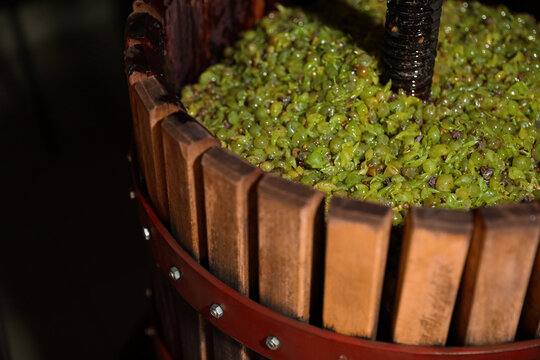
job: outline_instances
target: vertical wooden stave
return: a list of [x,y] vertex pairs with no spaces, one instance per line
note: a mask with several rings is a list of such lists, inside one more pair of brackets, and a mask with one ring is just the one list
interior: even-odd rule
[[456,321],[453,331],[460,344],[469,345],[492,345],[513,341],[515,336],[537,249],[540,234],[539,207],[536,203],[481,208],[476,211],[474,233],[463,278],[463,282],[459,300],[456,306]]
[[333,197],[330,204],[328,216],[327,229],[323,311],[323,325],[339,333],[371,339],[375,339],[377,328],[380,302],[393,214],[390,208],[380,205],[337,197]]
[[[204,182],[205,202],[208,248],[209,271],[230,287],[247,297],[255,290],[254,282],[257,278],[256,269],[250,261],[257,256],[256,229],[256,212],[252,211],[256,200],[253,191],[256,183],[262,174],[260,170],[226,149],[216,147],[205,153],[202,159],[202,167]],[[250,359],[255,358],[254,353],[214,327],[213,331],[214,353],[217,359]]]
[[136,108],[135,127],[135,133],[139,157],[150,198],[159,216],[167,221],[169,217],[166,182],[165,175],[161,128],[160,123],[165,117],[174,112],[179,110],[178,105],[165,101],[167,93],[159,81],[154,77],[149,77],[139,81],[134,87],[134,107]]
[[[207,258],[203,187],[202,182],[201,158],[204,153],[211,148],[219,145],[219,141],[198,123],[181,111],[166,118],[162,123],[164,156],[165,160],[167,189],[169,205],[171,230],[177,241],[198,261],[205,265]],[[211,332],[208,322],[182,299],[180,295],[176,294],[175,304],[179,315],[178,323],[182,346],[182,359],[192,360],[199,359],[204,360],[213,358]]]
[[453,310],[472,234],[472,215],[468,212],[429,208],[412,208],[407,217],[399,268],[392,327],[392,337],[394,342],[413,345],[445,345],[450,325]]
[[259,291],[260,303],[278,312],[302,321],[309,321],[311,313],[321,317],[314,308],[319,306],[322,299],[322,274],[316,273],[322,271],[323,263],[324,230],[323,205],[324,193],[270,174],[265,174],[259,184],[257,191],[259,239]]

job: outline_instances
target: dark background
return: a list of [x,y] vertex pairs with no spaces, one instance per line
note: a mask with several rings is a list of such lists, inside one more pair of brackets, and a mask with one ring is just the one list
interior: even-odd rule
[[[0,360],[4,360],[2,343],[7,341],[12,360],[57,359],[151,359],[150,341],[144,332],[148,325],[149,301],[145,294],[148,285],[148,257],[133,203],[128,196],[131,182],[126,158],[131,138],[130,112],[122,61],[124,21],[131,9],[130,0],[76,0],[70,1],[0,0],[0,199],[1,203],[0,244]],[[536,1],[514,2],[510,5],[538,14],[540,7]]]
[[109,0],[39,1],[0,0],[0,172],[2,220],[0,224],[0,319],[4,324],[12,360],[57,359],[148,359],[148,337],[143,333],[147,325],[149,302],[144,293],[149,283],[146,245],[141,235],[134,204],[128,195],[131,182],[126,157],[130,143],[131,125],[127,85],[123,69],[123,26],[131,7],[131,1]]

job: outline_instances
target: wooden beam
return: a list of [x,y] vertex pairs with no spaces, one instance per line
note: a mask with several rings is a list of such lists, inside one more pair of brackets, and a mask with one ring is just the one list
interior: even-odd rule
[[265,174],[259,184],[257,192],[259,237],[259,280],[260,302],[271,309],[300,320],[306,321],[310,320],[310,308],[319,304],[322,300],[322,274],[316,273],[322,270],[322,253],[324,245],[323,193],[312,188],[269,174]]
[[[263,172],[228,150],[216,146],[204,154],[202,158],[202,167],[204,182],[205,202],[208,248],[209,271],[226,284],[247,297],[256,289],[257,269],[256,264],[252,261],[257,259],[256,224],[256,210],[255,185]],[[214,328],[214,352],[221,355],[219,359],[242,360],[254,358],[251,351],[220,331]]]
[[160,123],[165,117],[174,112],[179,110],[178,105],[165,100],[167,92],[155,77],[148,77],[141,80],[134,85],[133,107],[135,108],[134,117],[134,131],[140,163],[150,198],[158,214],[164,221],[168,221],[169,215],[163,153],[162,136]]
[[[195,259],[203,264],[207,264],[207,252],[204,204],[204,193],[201,165],[201,157],[206,151],[215,146],[219,146],[219,141],[198,123],[183,112],[179,111],[165,119],[162,124],[165,165],[166,169],[167,191],[169,203],[171,230],[175,238],[183,248],[187,250]],[[211,328],[206,320],[180,298],[175,303],[178,309],[179,318],[178,323],[180,330],[182,345],[182,359],[191,360],[204,360],[212,358]]]
[[212,147],[220,146],[219,140],[213,136],[197,122],[183,112],[177,112],[163,121],[162,127],[164,136],[163,140],[166,168],[166,174],[171,226],[172,233],[180,244],[198,261],[205,264],[207,259],[207,252],[204,210],[204,192],[201,168],[201,155]]
[[457,338],[463,345],[491,345],[513,341],[520,316],[537,249],[540,231],[539,207],[537,203],[480,208],[476,213],[474,234],[464,276],[460,300],[457,305]]
[[453,309],[469,246],[473,227],[471,213],[469,212],[430,208],[413,208],[408,212],[399,269],[393,320],[392,335],[394,342],[415,345],[434,345],[441,346],[446,343]]
[[339,197],[333,197],[331,201],[328,214],[323,311],[323,322],[324,326],[343,334],[372,339],[376,336],[379,308],[393,214],[392,210],[388,207],[366,202],[361,202]]

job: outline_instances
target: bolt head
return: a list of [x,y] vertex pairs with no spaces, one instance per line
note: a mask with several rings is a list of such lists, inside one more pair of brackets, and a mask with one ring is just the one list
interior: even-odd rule
[[281,347],[281,343],[279,339],[275,336],[274,335],[270,335],[266,338],[265,342],[268,349],[272,350],[276,350],[280,348]]
[[144,227],[142,228],[144,239],[145,237],[145,240],[149,241],[151,238],[151,233],[149,228],[148,227]]
[[173,266],[170,268],[169,275],[170,279],[175,281],[180,279],[181,278],[181,274],[180,270],[177,267]]
[[218,319],[224,316],[224,312],[223,308],[220,305],[216,304],[212,304],[210,308],[210,313],[214,318]]

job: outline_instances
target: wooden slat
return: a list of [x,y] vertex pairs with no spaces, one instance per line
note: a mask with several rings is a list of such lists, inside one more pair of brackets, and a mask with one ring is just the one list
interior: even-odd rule
[[520,322],[521,335],[526,338],[540,338],[540,245],[539,245],[536,256],[536,260],[529,283],[527,294],[525,299]]
[[[250,292],[254,290],[254,282],[257,277],[257,269],[253,261],[257,256],[256,229],[256,214],[254,186],[263,172],[227,149],[216,147],[205,153],[202,159],[202,167],[204,182],[205,202],[208,248],[208,260],[210,272],[216,276],[226,284],[249,298]],[[251,359],[251,352],[245,347],[216,329],[214,329],[214,352],[219,359]]]
[[263,172],[227,149],[215,147],[203,155],[202,164],[204,183],[209,266],[210,271],[226,284],[246,296],[250,296],[250,289],[256,276],[252,271],[257,269],[250,268],[250,258],[257,255],[256,242],[256,220],[255,195],[252,188]]
[[150,198],[159,216],[166,221],[169,217],[167,194],[163,154],[162,137],[160,124],[163,119],[171,113],[180,110],[177,105],[165,100],[167,93],[159,81],[154,76],[149,78],[140,80],[134,87],[134,106],[136,109],[134,120],[134,128],[138,152],[140,161]]
[[259,280],[260,302],[271,309],[306,322],[310,319],[310,308],[318,305],[323,300],[316,297],[321,296],[322,274],[317,273],[322,269],[321,257],[324,244],[323,193],[312,188],[292,182],[273,175],[265,174],[260,182],[257,190],[259,238]]
[[327,228],[323,313],[323,322],[324,326],[343,334],[373,339],[376,335],[380,301],[393,214],[391,208],[371,203],[354,201],[349,199],[338,197],[333,197],[330,204],[328,217]]
[[199,262],[206,264],[207,254],[204,203],[204,193],[201,165],[201,156],[212,147],[220,146],[219,140],[213,136],[197,122],[183,112],[177,112],[164,120],[162,126],[164,151],[166,167],[166,174],[171,226],[172,233],[182,246]]
[[403,243],[397,287],[392,330],[393,341],[406,344],[423,345],[445,345],[448,334],[452,313],[470,242],[473,227],[471,212],[429,208],[412,208],[408,214]]
[[[166,118],[162,123],[168,199],[169,203],[171,230],[177,241],[199,262],[206,264],[207,260],[207,254],[203,186],[203,181],[201,167],[201,156],[209,149],[215,146],[219,146],[219,141],[198,123],[192,119],[184,112],[180,111]],[[182,359],[193,360],[203,360],[212,359],[211,330],[209,325],[204,318],[193,309],[181,301],[177,301],[182,347],[183,354]]]
[[540,232],[540,224],[537,203],[515,205],[491,207],[479,209],[476,214],[474,234],[464,276],[460,300],[457,305],[457,335],[460,342],[466,345],[488,345],[513,341],[516,331],[537,249]]

